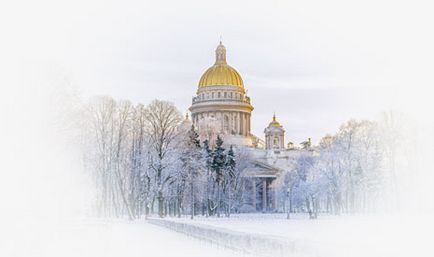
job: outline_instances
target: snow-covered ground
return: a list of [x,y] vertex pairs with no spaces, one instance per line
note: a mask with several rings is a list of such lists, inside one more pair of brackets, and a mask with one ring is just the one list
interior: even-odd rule
[[[367,257],[434,256],[432,248],[432,235],[433,227],[429,216],[410,217],[386,216],[381,217],[349,216],[340,217],[322,216],[317,220],[310,220],[304,215],[295,216],[290,220],[285,220],[285,215],[275,214],[252,214],[248,215],[234,215],[230,218],[213,218],[197,217],[192,221],[187,217],[161,219],[165,221],[181,223],[204,228],[211,228],[228,235],[227,240],[237,239],[232,235],[251,235],[252,239],[263,238],[270,242],[270,252],[273,257],[283,256],[350,257]],[[58,222],[47,222],[29,223],[24,220],[20,223],[9,224],[0,234],[0,256],[41,257],[52,256],[67,257],[71,256],[90,257],[112,257],[116,256],[129,257],[164,257],[168,256],[187,257],[202,257],[251,256],[253,251],[236,251],[229,249],[223,240],[218,244],[212,243],[206,238],[200,239],[170,230],[170,229],[152,224],[147,220],[132,221],[116,220],[83,219]],[[275,251],[278,244],[273,244],[273,240],[282,240],[292,244],[297,251]],[[258,256],[264,254],[257,252]]]
[[141,221],[129,222],[123,221],[77,220],[55,225],[39,223],[32,225],[24,223],[20,225],[15,224],[15,230],[0,234],[0,256],[5,257],[80,257],[165,257],[171,256],[184,257],[204,257],[247,256],[235,251],[192,238],[182,234]]
[[412,217],[392,216],[346,216],[342,217],[328,216],[321,216],[316,220],[310,220],[304,215],[294,215],[291,220],[286,220],[284,214],[245,214],[243,215],[234,215],[229,218],[212,218],[198,217],[193,220],[186,218],[179,219],[175,218],[167,219],[171,221],[197,225],[207,228],[223,229],[229,233],[231,231],[263,236],[275,237],[291,243],[301,249],[306,249],[311,254],[318,256],[395,256],[432,256],[432,235],[433,227],[429,216]]

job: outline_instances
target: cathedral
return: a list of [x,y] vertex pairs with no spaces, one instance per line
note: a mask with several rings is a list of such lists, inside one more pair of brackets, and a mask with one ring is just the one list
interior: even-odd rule
[[274,114],[271,121],[264,130],[264,141],[251,133],[251,114],[254,109],[248,95],[241,75],[227,63],[225,46],[220,42],[215,51],[215,63],[203,73],[199,81],[196,94],[192,99],[192,104],[190,108],[192,122],[202,137],[207,136],[208,132],[217,131],[228,145],[243,146],[248,148],[254,162],[243,172],[252,183],[245,188],[251,194],[250,201],[251,210],[268,212],[278,210],[279,199],[273,184],[282,172],[291,168],[292,162],[299,152],[290,142],[285,146],[285,131]]

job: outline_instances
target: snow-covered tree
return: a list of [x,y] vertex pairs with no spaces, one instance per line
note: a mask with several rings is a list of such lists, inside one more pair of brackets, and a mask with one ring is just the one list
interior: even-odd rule
[[293,203],[292,199],[294,188],[299,182],[299,177],[296,171],[290,170],[291,171],[287,171],[283,177],[282,176],[284,185],[283,189],[285,196],[287,204],[286,210],[287,214],[287,219],[290,219],[290,214],[293,210]]
[[296,162],[295,170],[298,176],[298,183],[295,187],[295,192],[300,202],[303,203],[311,219],[316,219],[318,214],[320,197],[324,191],[324,179],[319,169],[317,168],[316,164],[317,158],[310,152],[306,152],[301,154],[300,155]]
[[152,103],[147,106],[146,111],[147,127],[146,132],[148,140],[148,145],[150,157],[149,162],[150,168],[152,171],[153,187],[158,204],[158,213],[160,217],[164,217],[164,195],[166,187],[170,181],[170,180],[174,178],[174,168],[172,158],[175,157],[171,154],[176,152],[175,138],[177,137],[176,130],[177,126],[181,123],[182,117],[180,113],[173,104],[165,101],[154,100]]
[[224,188],[226,204],[226,214],[229,218],[232,211],[233,203],[233,198],[234,186],[236,182],[236,165],[235,154],[232,145],[231,145],[227,153],[226,158],[224,177]]
[[[97,215],[119,217],[124,215],[132,219],[154,212],[154,207],[158,207],[158,216],[189,214],[193,218],[197,211],[201,209],[203,215],[220,215],[222,210],[228,216],[243,209],[247,203],[250,204],[252,195],[244,193],[252,184],[251,180],[243,175],[243,171],[253,163],[250,150],[242,147],[229,146],[226,152],[215,120],[208,124],[198,124],[207,128],[199,135],[187,117],[182,123],[180,113],[172,103],[156,100],[146,107],[140,104],[135,106],[127,101],[117,101],[109,97],[97,97],[91,99],[82,109],[83,113],[80,125],[82,129],[81,136],[84,164],[95,184],[96,200],[95,208]],[[395,157],[404,153],[408,156],[412,155],[400,138],[403,132],[399,130],[400,118],[388,113],[381,122],[351,120],[343,124],[337,133],[323,137],[318,145],[313,145],[310,140],[304,142],[302,149],[297,149],[287,169],[273,185],[287,207],[287,217],[293,211],[305,211],[309,213],[310,218],[315,218],[319,212],[340,213],[368,212],[387,205],[391,207],[396,206],[395,200],[388,203],[383,200],[385,195],[396,195],[398,184],[395,176],[404,169],[397,169],[398,163],[411,160]],[[199,139],[204,138],[202,147]]]
[[139,218],[142,213],[149,214],[149,208],[148,208],[150,193],[150,176],[147,164],[147,148],[145,130],[146,123],[145,108],[141,103],[133,109],[131,131],[131,144],[130,159],[131,163],[129,193],[129,200],[133,206],[135,216]]
[[191,219],[193,219],[195,214],[196,204],[195,199],[200,197],[200,193],[203,193],[202,186],[203,176],[205,168],[203,153],[200,145],[199,136],[196,131],[192,124],[191,128],[186,135],[185,141],[180,158],[183,164],[183,169],[186,174],[186,177],[189,185],[190,199],[189,197],[190,205]]
[[216,184],[217,190],[217,195],[216,206],[217,216],[220,217],[221,199],[221,191],[222,183],[224,180],[224,175],[226,163],[226,157],[225,150],[222,146],[223,144],[223,140],[219,137],[221,136],[217,136],[216,145],[213,151],[213,159],[211,165],[211,166]]

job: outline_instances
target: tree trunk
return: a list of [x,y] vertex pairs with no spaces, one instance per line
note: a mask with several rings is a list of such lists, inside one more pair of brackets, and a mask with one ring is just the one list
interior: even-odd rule
[[144,203],[145,213],[145,219],[147,219],[149,214],[149,211],[148,200],[146,196]]
[[287,219],[290,219],[290,215],[291,207],[290,208],[291,204],[291,199],[290,199],[291,197],[289,193],[287,196],[288,205],[287,210]]
[[210,190],[210,172],[208,168],[207,175],[208,179],[207,177],[206,194],[206,217],[209,217],[211,215],[210,202],[209,192]]
[[231,214],[232,205],[231,202],[232,204],[231,195],[231,184],[229,181],[228,186],[227,192],[228,197],[227,198],[227,203],[228,207],[227,216],[229,218]]
[[220,199],[221,201],[220,196],[221,198],[220,193],[220,182],[218,182],[217,185],[217,217],[220,217]]
[[160,218],[164,217],[164,200],[161,190],[160,192],[159,190],[157,199],[158,201],[158,214]]
[[191,184],[191,219],[193,219],[195,214],[194,211],[195,213],[194,198],[194,182],[192,179]]

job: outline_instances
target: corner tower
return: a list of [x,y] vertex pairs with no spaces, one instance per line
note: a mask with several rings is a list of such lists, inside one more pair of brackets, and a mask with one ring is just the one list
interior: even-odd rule
[[226,57],[226,47],[220,42],[215,51],[215,61],[214,65],[207,69],[201,77],[198,84],[196,95],[192,100],[192,105],[189,109],[191,112],[191,117],[195,127],[199,129],[199,134],[204,134],[206,129],[212,128],[217,134],[223,135],[228,143],[235,144],[248,145],[252,145],[251,126],[251,113],[253,108],[250,103],[250,99],[246,94],[243,81],[239,73],[232,67],[227,64]]

